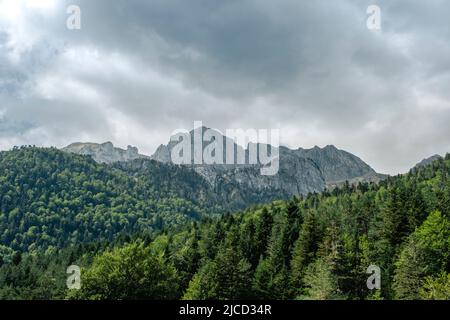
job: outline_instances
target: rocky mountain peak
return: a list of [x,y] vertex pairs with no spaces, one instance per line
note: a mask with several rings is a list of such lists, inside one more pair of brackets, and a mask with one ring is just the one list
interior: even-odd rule
[[[215,188],[219,188],[224,181],[231,181],[246,185],[252,189],[279,188],[288,195],[303,194],[315,191],[322,191],[326,186],[348,180],[366,181],[366,177],[370,177],[370,181],[378,181],[382,178],[368,165],[358,157],[348,152],[339,149],[333,145],[328,145],[323,148],[316,146],[310,149],[299,148],[295,150],[282,146],[278,147],[280,163],[279,171],[275,176],[263,177],[250,165],[246,166],[234,165],[193,165],[193,169],[202,176]],[[161,145],[152,156],[152,159],[166,163],[171,163],[171,152],[177,141],[171,141],[166,145]],[[190,131],[192,142],[195,133],[203,133],[210,128],[203,126]],[[223,137],[224,142],[231,141],[235,148],[243,148],[227,136],[220,134],[217,137]],[[250,142],[244,151],[247,157],[249,148],[256,145]],[[203,142],[204,149],[210,142]],[[277,149],[269,145],[269,149]],[[256,144],[257,148],[262,144]]]

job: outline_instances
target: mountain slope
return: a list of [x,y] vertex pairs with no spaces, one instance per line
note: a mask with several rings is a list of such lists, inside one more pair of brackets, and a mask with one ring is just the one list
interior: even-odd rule
[[436,154],[434,155],[424,159],[423,160],[416,164],[414,168],[417,168],[426,166],[437,160],[442,159],[442,156]]
[[354,155],[348,152],[337,149],[334,145],[329,145],[321,149],[317,146],[311,149],[304,149],[300,148],[294,152],[304,158],[310,159],[316,163],[320,169],[326,183],[331,183],[348,180],[371,174],[375,174],[375,172],[370,166]]
[[[193,177],[178,174],[184,182],[167,179],[167,171],[173,172],[173,168],[167,169],[164,165],[153,162],[151,180],[137,176],[133,177],[122,170],[106,165],[97,163],[87,156],[81,156],[52,149],[29,147],[24,147],[0,153],[0,244],[16,250],[25,251],[52,246],[59,247],[90,241],[108,241],[120,234],[149,233],[164,227],[185,222],[193,219],[197,220],[207,212],[211,214],[220,211],[209,196],[205,200],[197,194],[203,190],[198,186],[205,182],[199,177]],[[196,181],[195,193],[185,186],[192,181]],[[171,184],[164,183],[170,180]]]

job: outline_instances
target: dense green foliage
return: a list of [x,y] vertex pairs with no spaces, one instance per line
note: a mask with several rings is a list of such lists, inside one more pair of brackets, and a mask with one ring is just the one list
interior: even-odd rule
[[[112,240],[119,234],[132,234],[138,232],[151,232],[162,228],[166,225],[180,224],[192,219],[198,219],[205,211],[205,203],[195,202],[192,196],[187,196],[185,191],[190,177],[186,175],[175,181],[167,177],[167,168],[152,161],[151,175],[131,175],[125,171],[96,163],[88,157],[69,154],[53,149],[45,149],[29,147],[22,148],[0,153],[0,244],[15,251],[33,251],[50,247],[62,248],[68,245],[98,241]],[[207,210],[215,209],[221,211],[213,207]]]
[[105,252],[95,259],[90,269],[83,276],[84,283],[82,292],[74,290],[70,292],[74,298],[78,293],[82,298],[93,299],[138,299],[142,298],[153,299],[173,299],[177,297],[178,281],[177,283],[176,269],[172,264],[168,264],[163,254],[155,251],[141,243],[133,243],[111,251]]
[[[405,175],[390,178],[378,185],[372,184],[346,185],[339,189],[251,208],[240,214],[226,214],[217,218],[206,217],[199,222],[186,222],[184,227],[153,233],[135,233],[132,239],[125,237],[115,239],[114,243],[72,246],[59,250],[54,247],[18,254],[6,246],[0,248],[0,254],[8,258],[0,269],[0,298],[34,298],[63,297],[75,299],[236,299],[245,298],[268,299],[450,299],[450,156],[444,160],[439,160],[428,166],[415,169]],[[81,290],[65,290],[66,267],[73,263],[82,267]],[[366,271],[371,264],[381,268],[381,290],[369,290],[365,282],[369,276]],[[123,177],[122,172],[111,178]],[[137,187],[131,184],[128,192]],[[66,191],[78,189],[66,187]]]

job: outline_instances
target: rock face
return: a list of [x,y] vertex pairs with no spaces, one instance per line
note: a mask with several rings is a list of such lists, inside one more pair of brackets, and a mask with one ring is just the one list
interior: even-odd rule
[[[372,181],[376,182],[382,179],[382,175],[377,174],[373,169],[359,158],[345,151],[340,150],[333,146],[327,146],[323,148],[315,147],[311,149],[301,149],[293,150],[282,146],[278,148],[279,154],[279,168],[278,173],[272,176],[261,175],[260,171],[261,165],[241,165],[237,164],[219,165],[213,165],[193,164],[193,151],[191,163],[186,165],[194,170],[199,174],[218,192],[229,196],[228,201],[244,201],[241,197],[253,198],[262,196],[276,199],[288,197],[295,195],[305,195],[311,192],[321,192],[328,186],[336,185],[347,180],[356,182],[363,181]],[[151,158],[166,163],[172,163],[171,158],[172,151],[177,142],[170,141],[167,145],[161,145]],[[194,134],[203,133],[209,128],[202,127],[189,132],[193,142]],[[230,142],[229,138],[218,134],[218,138]],[[233,142],[233,147],[235,151],[243,148]],[[244,151],[247,161],[249,156],[249,146]],[[208,146],[208,142],[203,142],[203,150]],[[224,159],[227,158],[224,151]]]
[[91,156],[96,162],[103,163],[112,163],[122,161],[128,161],[136,159],[145,158],[149,158],[148,156],[142,155],[138,153],[138,149],[136,147],[128,146],[127,150],[122,149],[114,147],[111,142],[107,142],[102,144],[90,143],[74,143],[62,149],[64,151],[78,154]]
[[319,166],[324,178],[327,183],[333,183],[367,175],[375,172],[372,168],[355,155],[339,149],[332,145],[328,145],[322,149],[317,146],[311,149],[303,149],[301,148],[295,151],[298,155],[311,160]]

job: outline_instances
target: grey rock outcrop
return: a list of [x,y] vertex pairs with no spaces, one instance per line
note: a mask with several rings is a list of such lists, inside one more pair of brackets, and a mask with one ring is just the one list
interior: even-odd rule
[[78,142],[69,145],[61,150],[77,154],[91,156],[96,162],[103,163],[112,163],[122,161],[128,161],[141,158],[150,158],[147,156],[139,154],[137,147],[128,146],[126,150],[119,148],[115,147],[111,142],[106,142],[101,144],[93,143],[82,143]]

